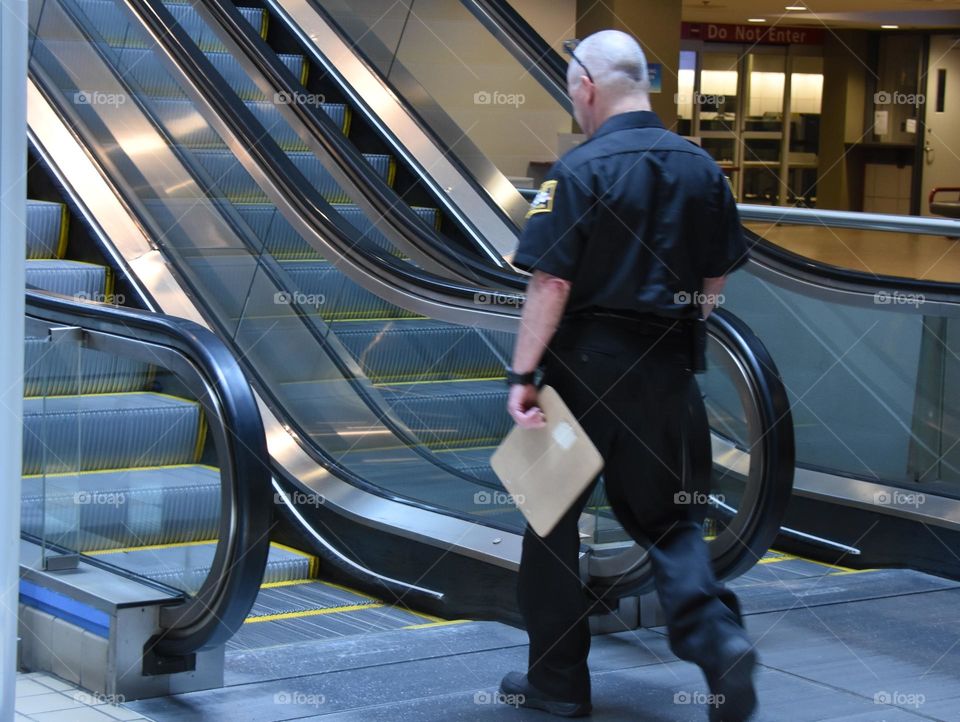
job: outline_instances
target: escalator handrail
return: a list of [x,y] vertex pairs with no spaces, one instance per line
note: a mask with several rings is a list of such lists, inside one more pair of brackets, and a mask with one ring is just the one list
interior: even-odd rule
[[[265,136],[262,127],[235,92],[223,82],[213,65],[163,5],[146,0],[125,0],[129,8],[167,54],[171,56],[178,67],[203,94],[220,118],[239,139],[260,169],[293,205],[309,227],[317,230],[341,254],[361,261],[365,272],[403,288],[407,279],[416,279],[416,288],[442,296],[454,306],[477,308],[474,299],[488,291],[486,287],[466,285],[420,270],[391,255],[361,246],[357,241],[358,232],[344,220],[340,219],[330,204],[304,179],[300,170],[269,135]],[[523,284],[507,274],[512,288],[519,288]]]
[[301,86],[296,77],[241,15],[232,0],[201,0],[195,7],[202,15],[210,13],[209,25],[216,31],[220,27],[277,92],[295,100],[287,105],[302,125],[364,194],[379,216],[387,220],[392,230],[423,253],[442,260],[446,266],[455,268],[462,266],[469,270],[469,280],[488,282],[500,287],[517,288],[517,274],[460,251],[443,240],[439,232],[426,225],[395,192],[377,175],[355,147],[343,134],[341,129],[315,104],[299,102]]
[[[407,282],[411,284],[418,283],[422,283],[422,278],[415,273],[411,269]],[[510,314],[504,313],[504,309],[497,309],[496,311],[498,315],[506,316],[515,314]],[[358,249],[350,251],[358,254],[362,252],[367,253]],[[158,34],[162,37],[169,37],[169,35],[163,35],[163,33]],[[179,31],[179,28],[175,28],[175,30]],[[467,289],[472,291],[475,289]],[[181,38],[177,40],[182,40]],[[243,109],[246,110],[246,108]]]
[[[378,216],[388,221],[390,231],[458,278],[466,278],[470,282],[504,288],[521,288],[516,274],[458,251],[442,240],[439,233],[427,227],[381,178],[326,114],[314,105],[295,102],[287,106],[297,117],[302,126],[333,160],[355,188],[362,192]],[[290,177],[291,170],[300,174],[279,147],[269,148],[273,140],[225,83],[210,82],[218,75],[206,58],[163,5],[142,0],[128,0],[136,15],[162,38],[172,40],[165,48],[176,56],[179,64],[214,103],[224,118],[235,118],[242,108],[245,117],[233,127],[251,150],[263,147],[261,166],[281,166],[279,178]],[[195,6],[198,12],[210,14],[214,31],[221,27],[278,93],[297,99],[301,93],[299,82],[229,1],[207,0]],[[327,204],[315,197],[301,206],[326,208]],[[289,183],[287,191],[307,187],[309,184]],[[476,294],[472,288],[463,298]],[[256,138],[260,145],[250,142]]]
[[136,342],[147,342],[177,351],[191,363],[214,396],[206,401],[214,405],[224,426],[228,458],[220,460],[222,510],[219,517],[218,546],[213,565],[196,595],[162,611],[161,631],[153,641],[157,652],[166,656],[181,656],[222,644],[242,625],[256,598],[263,575],[269,550],[271,473],[264,428],[255,396],[232,352],[214,333],[188,320],[127,308],[81,301],[49,293],[26,290],[26,315],[40,320],[107,334]]
[[503,0],[461,0],[461,2],[501,43],[562,107],[572,114],[572,106],[566,85],[567,63],[513,7],[510,3]]

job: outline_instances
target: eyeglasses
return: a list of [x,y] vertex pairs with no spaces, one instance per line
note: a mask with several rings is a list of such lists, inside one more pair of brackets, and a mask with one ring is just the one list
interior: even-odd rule
[[583,70],[589,80],[594,84],[594,80],[590,72],[580,59],[573,53],[580,43],[580,39],[568,39],[563,42],[563,49]]

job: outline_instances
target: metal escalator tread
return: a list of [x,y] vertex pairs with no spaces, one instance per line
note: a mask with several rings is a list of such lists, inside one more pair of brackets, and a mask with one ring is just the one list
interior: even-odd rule
[[[521,513],[509,500],[501,485],[495,479],[489,480],[487,488],[465,479],[452,478],[449,472],[439,466],[423,465],[423,459],[407,453],[376,449],[356,449],[342,455],[341,460],[366,480],[388,492],[473,516],[480,515],[487,519],[495,519],[522,532],[525,524]],[[456,448],[432,450],[438,459],[453,467],[465,470],[484,463],[483,456],[489,457],[492,450],[488,447],[470,449]]]
[[[183,98],[183,91],[166,70],[152,60],[153,50],[145,48],[107,46],[107,54],[112,56],[116,68],[139,87],[140,91],[151,97],[158,98]],[[209,52],[204,54],[227,84],[244,100],[270,100],[242,70],[234,57],[227,53]],[[278,59],[296,76],[302,78],[306,77],[308,65],[304,56],[287,54],[277,54]],[[64,43],[62,48],[58,48],[58,52],[69,53],[69,43]]]
[[361,319],[408,318],[418,317],[415,313],[398,307],[356,284],[335,267],[325,262],[303,261],[305,262],[286,262],[281,265],[294,283],[293,287],[302,294],[314,297],[318,302],[319,310],[324,319],[331,321],[344,319],[355,320]]
[[[223,149],[197,149],[190,151],[191,156],[200,163],[215,182],[222,195],[235,203],[269,203],[265,193],[250,177],[231,151]],[[330,203],[348,203],[350,199],[317,157],[307,152],[292,152],[287,155],[300,172],[305,176],[305,180]],[[364,154],[365,158],[384,181],[389,183],[394,161],[390,156],[382,154]]]
[[34,397],[24,398],[24,445],[23,474],[69,472],[79,470],[114,469],[142,466],[159,466],[196,462],[202,449],[205,426],[200,406],[196,402],[152,392],[130,392],[117,394],[97,394],[77,396]]
[[83,353],[83,373],[78,377],[75,351],[50,342],[49,337],[27,337],[25,343],[24,396],[115,393],[146,388],[154,374],[152,367],[141,362],[91,349],[85,349]]
[[26,259],[58,259],[63,257],[68,228],[67,224],[69,216],[63,203],[34,200],[27,200],[26,213]]
[[[166,127],[177,129],[176,138],[181,146],[189,148],[225,148],[222,137],[207,124],[195,122],[197,111],[193,103],[183,99],[161,98],[152,101],[151,106]],[[308,147],[296,132],[285,122],[275,100],[245,100],[244,104],[269,134],[285,152],[306,152]],[[318,107],[343,129],[345,127],[347,110],[345,104],[333,103],[323,103]]]
[[[111,564],[180,589],[197,590],[209,574],[217,545],[215,539],[197,542],[180,544],[165,544],[93,551],[86,553],[95,555]],[[271,544],[263,580],[265,584],[301,579],[310,576],[316,565],[315,557],[275,544]]]
[[308,639],[322,639],[421,626],[425,623],[437,623],[436,618],[421,615],[397,606],[389,605],[380,600],[320,580],[304,579],[273,585],[263,585],[254,606],[243,627],[229,644],[241,649],[251,649],[284,645]]
[[[237,210],[258,237],[264,239],[268,250],[278,260],[319,260],[316,251],[305,242],[274,206],[262,204],[237,205]],[[369,239],[373,244],[389,253],[400,256],[400,252],[392,245],[364,211],[359,206],[348,203],[338,203],[333,206],[339,214],[359,231],[358,240]],[[412,207],[413,212],[431,226],[435,227],[439,220],[439,210],[432,208]]]
[[26,262],[26,284],[44,290],[78,298],[93,300],[105,300],[110,293],[111,277],[107,267],[84,262],[59,259],[31,259]]
[[389,404],[425,445],[431,448],[481,446],[497,444],[511,428],[512,423],[505,409],[507,390],[500,380],[456,381],[445,382],[421,382],[399,385],[379,385],[378,388]]
[[69,535],[72,528],[81,530],[71,542],[72,548],[82,551],[200,541],[216,538],[221,502],[219,469],[197,464],[105,470],[90,472],[25,476],[22,481],[21,522],[23,531],[52,538]]
[[508,332],[482,331],[438,321],[415,319],[398,319],[381,321],[355,322],[350,321],[339,323],[336,330],[337,336],[355,358],[369,379],[378,384],[466,379],[496,379],[504,376],[504,362],[491,347],[495,336],[502,336],[501,344],[510,339]]
[[[98,30],[106,41],[111,44],[131,44],[136,42],[136,37],[131,38],[125,23],[118,23],[116,5],[108,0],[78,0],[78,4],[87,17]],[[193,5],[184,3],[164,3],[174,18],[191,36],[201,49],[205,50],[225,52],[226,48],[213,31],[205,25]],[[256,8],[238,7],[238,11],[251,25],[259,33],[264,23],[265,10]]]

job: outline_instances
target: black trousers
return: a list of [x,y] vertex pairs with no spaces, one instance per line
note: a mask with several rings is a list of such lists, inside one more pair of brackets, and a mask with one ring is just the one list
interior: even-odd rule
[[[545,359],[545,382],[555,387],[606,460],[603,473],[606,495],[619,522],[636,541],[649,546],[657,591],[667,622],[672,652],[710,671],[718,646],[731,635],[744,635],[736,596],[715,579],[701,528],[706,507],[701,504],[677,503],[707,492],[709,469],[684,483],[681,472],[685,437],[688,449],[709,454],[709,432],[694,375],[688,370],[689,342],[687,334],[642,326],[630,321],[594,319],[562,323]],[[589,489],[548,536],[541,538],[527,527],[519,575],[519,602],[530,639],[528,677],[535,687],[558,698],[579,703],[590,700],[588,600],[578,570],[579,548],[578,520],[593,489]]]

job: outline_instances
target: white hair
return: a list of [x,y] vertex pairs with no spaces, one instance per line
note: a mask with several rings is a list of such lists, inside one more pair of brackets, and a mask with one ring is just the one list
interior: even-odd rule
[[[634,37],[627,33],[616,30],[603,30],[590,35],[581,42],[575,49],[576,56],[588,70],[598,88],[625,94],[642,92],[646,93],[650,87],[647,61],[641,46]],[[570,72],[575,74],[583,70],[572,60]]]

